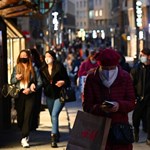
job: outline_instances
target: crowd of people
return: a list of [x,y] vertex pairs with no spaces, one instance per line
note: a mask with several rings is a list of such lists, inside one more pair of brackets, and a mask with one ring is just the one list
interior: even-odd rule
[[[63,86],[70,85],[74,87],[75,89],[80,91],[80,95],[77,97],[82,101],[83,111],[99,116],[110,117],[112,120],[111,126],[117,123],[129,123],[128,114],[129,112],[133,111],[132,121],[134,130],[134,141],[139,142],[139,127],[142,120],[143,129],[147,134],[146,144],[150,145],[150,114],[149,89],[150,85],[149,81],[150,69],[150,49],[145,48],[140,52],[139,61],[132,66],[127,63],[124,54],[120,51],[110,47],[100,48],[92,48],[89,46],[82,50],[82,44],[78,43],[68,47],[68,48],[61,47],[58,49],[54,48],[45,52],[42,56],[36,48],[27,50],[21,50],[18,56],[16,65],[13,70],[11,77],[11,83],[15,84],[20,90],[19,98],[15,100],[15,107],[17,111],[17,122],[22,134],[21,145],[25,148],[30,147],[29,142],[29,135],[31,130],[36,130],[39,124],[41,107],[41,98],[43,94],[45,95],[47,108],[48,108],[52,125],[52,130],[50,133],[51,147],[56,148],[58,147],[57,142],[59,142],[60,135],[59,128],[59,115],[65,104],[60,102],[60,92]],[[132,150],[133,148],[132,143],[126,144],[125,145],[113,143],[111,137],[108,137],[106,146],[106,150]],[[113,102],[113,107],[108,107],[102,104],[105,100]]]

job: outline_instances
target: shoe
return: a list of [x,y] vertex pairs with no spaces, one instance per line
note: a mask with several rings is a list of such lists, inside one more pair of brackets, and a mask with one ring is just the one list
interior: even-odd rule
[[29,137],[24,137],[26,138],[22,138],[21,143],[22,147],[25,148],[29,148],[30,146],[28,142],[29,141]]
[[134,142],[138,142],[139,140],[139,133],[135,132],[134,133]]
[[57,135],[55,134],[51,134],[51,147],[53,148],[57,148],[58,147],[57,144]]
[[146,142],[147,145],[150,145],[150,139],[147,139]]

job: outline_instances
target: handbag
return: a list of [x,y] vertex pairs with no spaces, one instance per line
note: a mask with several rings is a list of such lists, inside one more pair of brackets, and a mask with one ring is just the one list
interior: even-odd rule
[[73,127],[71,130],[70,136],[68,141],[67,148],[66,150],[105,150],[105,148],[109,131],[111,123],[111,119],[107,117],[96,116],[92,114],[86,112],[80,111],[78,111],[75,119]]
[[63,87],[60,92],[60,102],[64,103],[65,102],[72,102],[76,101],[76,97],[75,90],[73,87],[69,86],[70,87]]
[[109,136],[110,141],[116,144],[130,144],[134,142],[133,129],[132,125],[128,123],[115,123],[117,124],[113,124],[110,129]]
[[20,89],[15,86],[15,84],[4,84],[2,88],[1,94],[2,92],[2,94],[5,98],[9,96],[12,98],[16,98],[15,99],[19,97],[19,95]]

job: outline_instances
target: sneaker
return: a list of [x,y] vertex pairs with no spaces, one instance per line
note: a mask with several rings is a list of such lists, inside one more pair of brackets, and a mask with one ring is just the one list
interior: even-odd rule
[[21,144],[24,149],[25,148],[29,148],[30,147],[28,142],[29,138],[27,137],[23,138],[22,137]]

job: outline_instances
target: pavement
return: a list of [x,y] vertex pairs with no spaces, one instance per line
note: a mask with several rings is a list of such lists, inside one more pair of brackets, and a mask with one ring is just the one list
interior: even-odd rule
[[[51,148],[50,141],[50,137],[51,125],[49,113],[47,109],[44,110],[46,111],[41,111],[40,116],[40,122],[39,126],[36,131],[32,131],[30,134],[30,150],[51,150],[55,148]],[[61,150],[66,150],[66,148],[69,137],[70,130],[72,129],[76,115],[78,110],[82,110],[81,101],[79,100],[75,101],[77,102],[73,102],[67,103],[60,114],[59,123],[60,121],[60,135],[61,133],[60,141],[58,144],[58,148],[56,148],[54,149]],[[19,129],[17,127],[16,123],[13,123],[11,129],[2,131],[0,131],[0,149],[3,150],[23,150],[25,149],[21,147],[20,141],[21,137]],[[146,133],[144,133],[141,129],[140,134],[140,139],[139,143],[134,143],[133,146],[133,150],[150,150],[150,146],[149,146],[145,144],[146,138]],[[129,119],[131,123],[131,120],[132,112],[130,113],[129,114]]]

